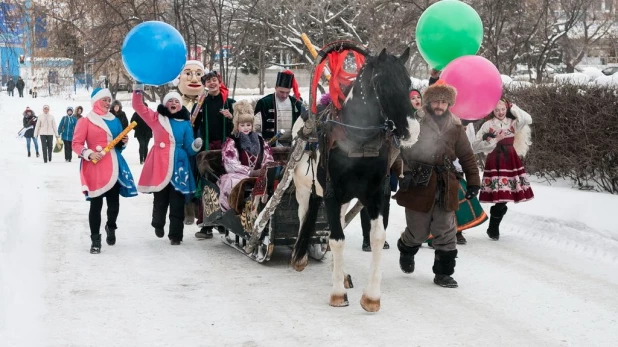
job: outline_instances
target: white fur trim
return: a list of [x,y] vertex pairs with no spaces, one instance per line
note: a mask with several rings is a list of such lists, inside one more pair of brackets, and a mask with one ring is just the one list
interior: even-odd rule
[[200,61],[194,60],[189,60],[185,62],[185,67],[190,66],[198,66],[201,70],[205,70],[204,66]]
[[179,93],[172,91],[165,95],[165,96],[162,103],[164,107],[168,101],[172,99],[176,99],[180,102],[182,102],[182,98]]
[[402,140],[401,143],[401,147],[405,148],[409,148],[413,146],[418,140],[418,137],[420,133],[420,124],[415,118],[409,117],[408,118],[408,127],[410,134],[410,138],[406,140]]
[[101,116],[91,111],[85,117],[89,120],[95,125],[101,128],[106,131],[108,139],[108,143],[112,141],[113,139],[112,134],[109,128],[105,122],[103,118],[109,116],[114,117],[113,114],[109,113],[103,116]]
[[82,153],[82,158],[87,161],[91,161],[90,160],[89,158],[90,154],[94,153],[94,151],[89,149],[84,149]]
[[[163,128],[168,132],[170,140],[170,146],[168,162],[168,170],[165,179],[157,186],[138,186],[137,190],[142,193],[147,193],[160,192],[170,181],[173,174],[174,165],[175,163],[174,159],[175,153],[175,140],[169,119],[169,118],[158,114],[158,119]],[[161,148],[165,148],[165,143],[161,142],[160,145]]]
[[118,155],[114,147],[109,153],[111,156],[113,165],[112,174],[111,178],[105,186],[95,191],[88,191],[88,197],[93,198],[100,196],[110,190],[115,185],[118,180],[119,171],[119,167],[117,155]]
[[112,99],[112,95],[109,89],[105,88],[103,89],[102,89],[93,96],[91,98],[91,105],[95,106],[94,105],[96,102],[97,101],[105,97],[110,97],[108,98]]
[[96,146],[95,150],[98,152],[102,151],[103,150],[102,146],[98,145],[100,146]]

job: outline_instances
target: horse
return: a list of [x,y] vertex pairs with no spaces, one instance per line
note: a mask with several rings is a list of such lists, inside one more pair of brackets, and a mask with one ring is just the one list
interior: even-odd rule
[[[334,307],[349,306],[346,288],[352,288],[351,277],[344,273],[343,264],[345,214],[352,199],[356,198],[366,208],[370,218],[371,229],[370,238],[372,255],[369,283],[361,298],[361,305],[367,312],[376,312],[380,309],[381,285],[380,261],[385,239],[386,218],[390,194],[389,175],[390,167],[399,151],[397,145],[411,146],[418,136],[418,123],[412,118],[413,110],[408,97],[411,81],[404,66],[410,55],[408,47],[400,57],[386,53],[385,48],[376,56],[367,56],[342,106],[340,120],[327,120],[323,125],[316,152],[312,156],[308,151],[299,161],[294,172],[294,181],[299,208],[298,213],[301,224],[298,237],[293,249],[291,263],[295,270],[302,271],[308,263],[307,252],[311,238],[314,233],[318,211],[323,199],[330,229],[329,245],[333,259],[332,288],[329,304]],[[416,130],[411,135],[410,126]],[[296,123],[294,129],[301,129]]]

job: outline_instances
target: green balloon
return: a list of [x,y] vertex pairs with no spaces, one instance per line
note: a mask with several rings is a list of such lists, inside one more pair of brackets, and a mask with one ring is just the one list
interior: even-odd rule
[[425,10],[418,21],[416,29],[416,42],[420,53],[430,66],[438,70],[443,70],[446,65],[458,57],[469,55],[476,55],[481,45],[483,37],[483,26],[480,16],[472,7],[458,0],[443,0],[432,5]]

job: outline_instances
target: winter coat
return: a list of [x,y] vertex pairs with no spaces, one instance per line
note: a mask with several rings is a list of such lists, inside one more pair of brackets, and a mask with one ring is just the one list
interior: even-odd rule
[[459,119],[449,112],[441,117],[446,117],[441,131],[438,125],[425,110],[419,110],[420,133],[417,142],[409,148],[402,147],[401,154],[404,164],[404,176],[406,171],[410,171],[410,166],[415,162],[434,166],[427,186],[414,186],[404,191],[399,191],[395,196],[399,205],[412,210],[425,213],[429,212],[435,203],[438,189],[438,177],[444,182],[444,194],[438,198],[443,202],[443,206],[446,211],[457,211],[459,204],[458,198],[459,180],[452,170],[444,167],[447,163],[451,164],[454,160],[458,158],[466,177],[469,186],[480,186],[479,170],[464,128]]
[[529,125],[533,123],[530,115],[514,104],[510,110],[512,115],[517,119],[505,118],[501,121],[496,118],[492,118],[484,123],[476,134],[476,139],[471,143],[475,152],[481,152],[488,154],[495,150],[497,142],[493,137],[487,140],[483,139],[484,135],[488,133],[494,133],[500,130],[506,131],[506,138],[515,137],[513,146],[519,156],[526,156],[530,143],[530,130]]
[[17,89],[19,90],[23,90],[25,86],[25,81],[24,83],[23,79],[19,78],[16,84]]
[[[261,123],[259,127],[263,138],[268,140],[278,134],[279,129],[277,129],[277,116],[276,97],[274,93],[261,98],[256,104],[254,112],[255,115],[260,115]],[[292,107],[292,124],[294,124],[303,111],[304,108],[301,101],[290,95],[289,97]]]
[[33,111],[29,117],[24,111],[23,116],[23,127],[26,128],[32,126],[32,128],[28,130],[24,133],[24,137],[34,137],[34,132],[37,122],[37,118],[34,113]]
[[[83,158],[80,171],[82,191],[86,193],[88,197],[92,198],[100,196],[111,189],[117,183],[119,176],[119,149],[115,147],[110,150],[97,164],[92,163],[88,158],[94,151],[101,152],[113,139],[112,134],[103,117],[91,112],[79,120],[76,125],[72,143],[72,149],[79,157]],[[109,112],[105,117],[113,117]]]
[[15,82],[13,80],[9,80],[7,83],[7,90],[10,91],[14,90],[15,86]]
[[68,141],[72,141],[75,129],[76,124],[78,119],[72,115],[65,115],[61,120],[58,128],[58,132],[63,140]]
[[[125,112],[123,111],[122,110],[122,106],[120,102],[116,100],[111,104],[110,111],[111,115],[112,114],[121,121],[122,127],[124,129],[129,126],[128,125],[128,119]],[[117,106],[116,105],[120,106],[118,113],[114,111],[114,106]]]
[[[223,104],[222,108],[227,110],[233,114],[233,105],[236,101],[234,99],[228,98],[226,100],[222,100],[223,96],[220,94],[214,97],[207,96],[197,114],[193,124],[195,137],[200,137],[204,139],[204,143],[201,150],[220,149],[223,145],[226,139],[231,133],[233,129],[233,120],[225,117],[220,113],[213,115],[208,114],[208,105],[211,99],[222,98],[217,100]],[[215,147],[211,148],[211,144],[215,144],[217,140],[210,139],[209,135],[211,130],[220,134],[221,134],[221,141],[217,145],[221,147]],[[211,129],[213,126],[212,117],[221,117],[221,125],[219,129]],[[191,113],[193,113],[198,104],[195,104]]]
[[46,135],[54,135],[55,137],[59,137],[57,130],[57,126],[56,123],[55,118],[52,114],[48,113],[43,113],[40,117],[39,115],[35,131],[35,136]]
[[139,116],[137,112],[135,112],[132,117],[131,119],[131,123],[136,121],[137,125],[134,129],[134,134],[135,138],[141,138],[148,139],[152,138],[152,131],[145,121]]
[[[146,158],[138,184],[138,191],[145,193],[159,192],[167,186],[175,175],[176,177],[181,166],[185,175],[193,175],[188,160],[188,156],[194,156],[198,149],[192,147],[193,137],[193,130],[188,120],[179,121],[167,117],[150,109],[143,104],[142,97],[138,92],[133,92],[132,107],[151,129],[154,136],[154,144]],[[161,106],[158,110],[162,113],[165,108]],[[183,111],[189,113],[183,106]]]

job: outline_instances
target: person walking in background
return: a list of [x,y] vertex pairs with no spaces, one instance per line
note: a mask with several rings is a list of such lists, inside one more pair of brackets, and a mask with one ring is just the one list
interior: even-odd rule
[[[139,144],[139,148],[140,164],[143,164],[146,159],[148,152],[148,148],[149,142],[152,137],[152,131],[143,119],[135,111],[131,119],[131,123],[136,121],[137,125],[134,129],[134,135],[137,139]],[[144,102],[144,106],[148,107],[147,103]]]
[[59,139],[59,135],[57,131],[57,127],[55,119],[53,115],[49,113],[50,109],[48,105],[43,105],[43,113],[38,119],[35,129],[35,136],[40,136],[42,148],[44,163],[51,162],[52,157],[52,153],[54,142],[54,136]]
[[75,108],[75,112],[74,117],[78,120],[82,118],[83,116],[83,108],[82,106],[78,106]]
[[120,120],[123,129],[127,127],[129,123],[128,124],[128,119],[125,112],[123,111],[122,110],[122,105],[120,101],[119,100],[115,100],[112,104],[110,109],[110,113]]
[[66,162],[71,162],[72,158],[72,142],[76,124],[77,124],[77,118],[73,114],[73,110],[72,106],[67,108],[67,113],[61,120],[60,124],[58,128],[58,132],[64,143],[64,147],[65,159]]
[[20,98],[23,98],[23,92],[25,87],[25,83],[21,77],[18,77],[18,79],[16,85],[18,92]]
[[9,77],[9,79],[7,82],[6,87],[7,85],[7,90],[8,96],[14,96],[15,82],[14,82],[12,77]]
[[34,134],[35,129],[37,122],[37,118],[34,112],[27,106],[23,114],[23,126],[25,130],[24,136],[27,142],[27,147],[28,157],[32,156],[30,148],[31,141],[34,142],[35,149],[37,159],[39,156],[39,150],[37,137]]

